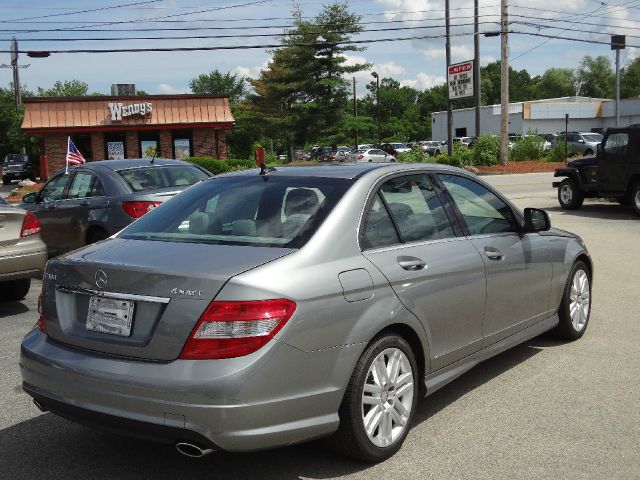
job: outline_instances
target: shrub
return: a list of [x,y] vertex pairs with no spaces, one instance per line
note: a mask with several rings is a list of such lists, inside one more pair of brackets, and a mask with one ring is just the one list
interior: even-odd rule
[[490,135],[481,135],[476,140],[472,149],[473,153],[472,155],[473,165],[481,165],[486,166],[495,165],[499,162],[500,140],[498,137]]
[[186,161],[199,166],[209,171],[214,175],[236,170],[241,170],[255,167],[255,162],[250,160],[234,159],[222,160],[204,156],[202,157],[190,157],[183,159]]
[[514,161],[538,160],[544,156],[544,151],[543,146],[544,140],[539,135],[526,135],[523,139],[516,142],[509,154],[509,158]]
[[398,162],[415,163],[427,163],[432,161],[431,157],[425,152],[420,148],[413,148],[408,152],[396,154],[398,155],[396,157]]
[[557,141],[547,153],[547,160],[555,162],[564,162],[568,159],[567,149],[565,145],[564,141]]
[[473,164],[473,150],[462,146],[458,144],[454,144],[453,155],[443,154],[436,156],[434,162],[437,163],[460,167],[468,166]]

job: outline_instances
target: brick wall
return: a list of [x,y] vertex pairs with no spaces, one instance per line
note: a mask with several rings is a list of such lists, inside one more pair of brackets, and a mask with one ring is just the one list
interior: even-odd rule
[[101,160],[105,159],[106,157],[105,147],[104,136],[102,132],[91,133],[91,144],[92,154],[94,161]]
[[159,156],[163,158],[173,158],[173,154],[172,137],[171,132],[167,130],[161,130],[159,133],[159,139],[160,149]]
[[210,156],[218,159],[217,153],[215,135],[214,129],[194,129],[192,138],[193,138],[192,152],[194,156]]
[[48,165],[49,177],[57,170],[65,167],[65,161],[67,150],[67,146],[68,134],[48,134],[44,136],[45,153],[48,155]]
[[216,129],[217,146],[218,158],[226,160],[227,158],[226,130],[222,129]]
[[140,154],[138,140],[138,135],[136,131],[127,131],[125,134],[125,147],[126,149],[125,158],[140,158]]

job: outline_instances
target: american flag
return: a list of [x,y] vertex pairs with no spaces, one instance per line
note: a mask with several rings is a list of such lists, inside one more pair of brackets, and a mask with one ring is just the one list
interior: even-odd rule
[[74,165],[81,165],[87,162],[86,161],[69,136],[68,138],[68,147],[66,157],[66,162],[68,167],[69,164]]

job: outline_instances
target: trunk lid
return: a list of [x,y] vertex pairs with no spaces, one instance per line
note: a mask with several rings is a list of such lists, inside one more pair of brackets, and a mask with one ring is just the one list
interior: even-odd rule
[[207,306],[231,277],[288,254],[295,250],[280,248],[254,247],[121,239],[117,238],[86,247],[50,261],[47,270],[43,305],[49,336],[59,342],[107,354],[159,361],[169,361],[177,358],[197,321]]
[[15,245],[19,240],[26,211],[20,209],[8,206],[0,206],[0,248],[6,246]]

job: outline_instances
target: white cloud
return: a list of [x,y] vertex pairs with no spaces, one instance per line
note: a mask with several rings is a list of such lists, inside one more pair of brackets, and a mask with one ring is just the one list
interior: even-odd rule
[[434,86],[444,84],[446,81],[444,76],[438,75],[432,75],[422,72],[417,74],[417,77],[414,79],[403,80],[399,83],[403,86],[409,86],[415,88],[419,90],[423,90],[428,89]]
[[231,69],[231,73],[233,73],[239,76],[252,78],[256,78],[260,76],[261,71],[267,69],[269,62],[271,62],[271,58],[266,59],[261,65],[249,67],[241,66],[237,66]]
[[180,94],[189,93],[189,91],[188,90],[176,88],[171,85],[164,83],[157,85],[156,92],[159,94],[168,94],[166,95],[175,94]]
[[[474,55],[472,50],[469,46],[463,45],[452,45],[451,50],[451,56],[452,62],[462,61],[472,59]],[[436,47],[434,48],[429,48],[423,51],[423,54],[426,59],[431,61],[436,60],[445,59],[446,55],[446,50],[442,47]]]

